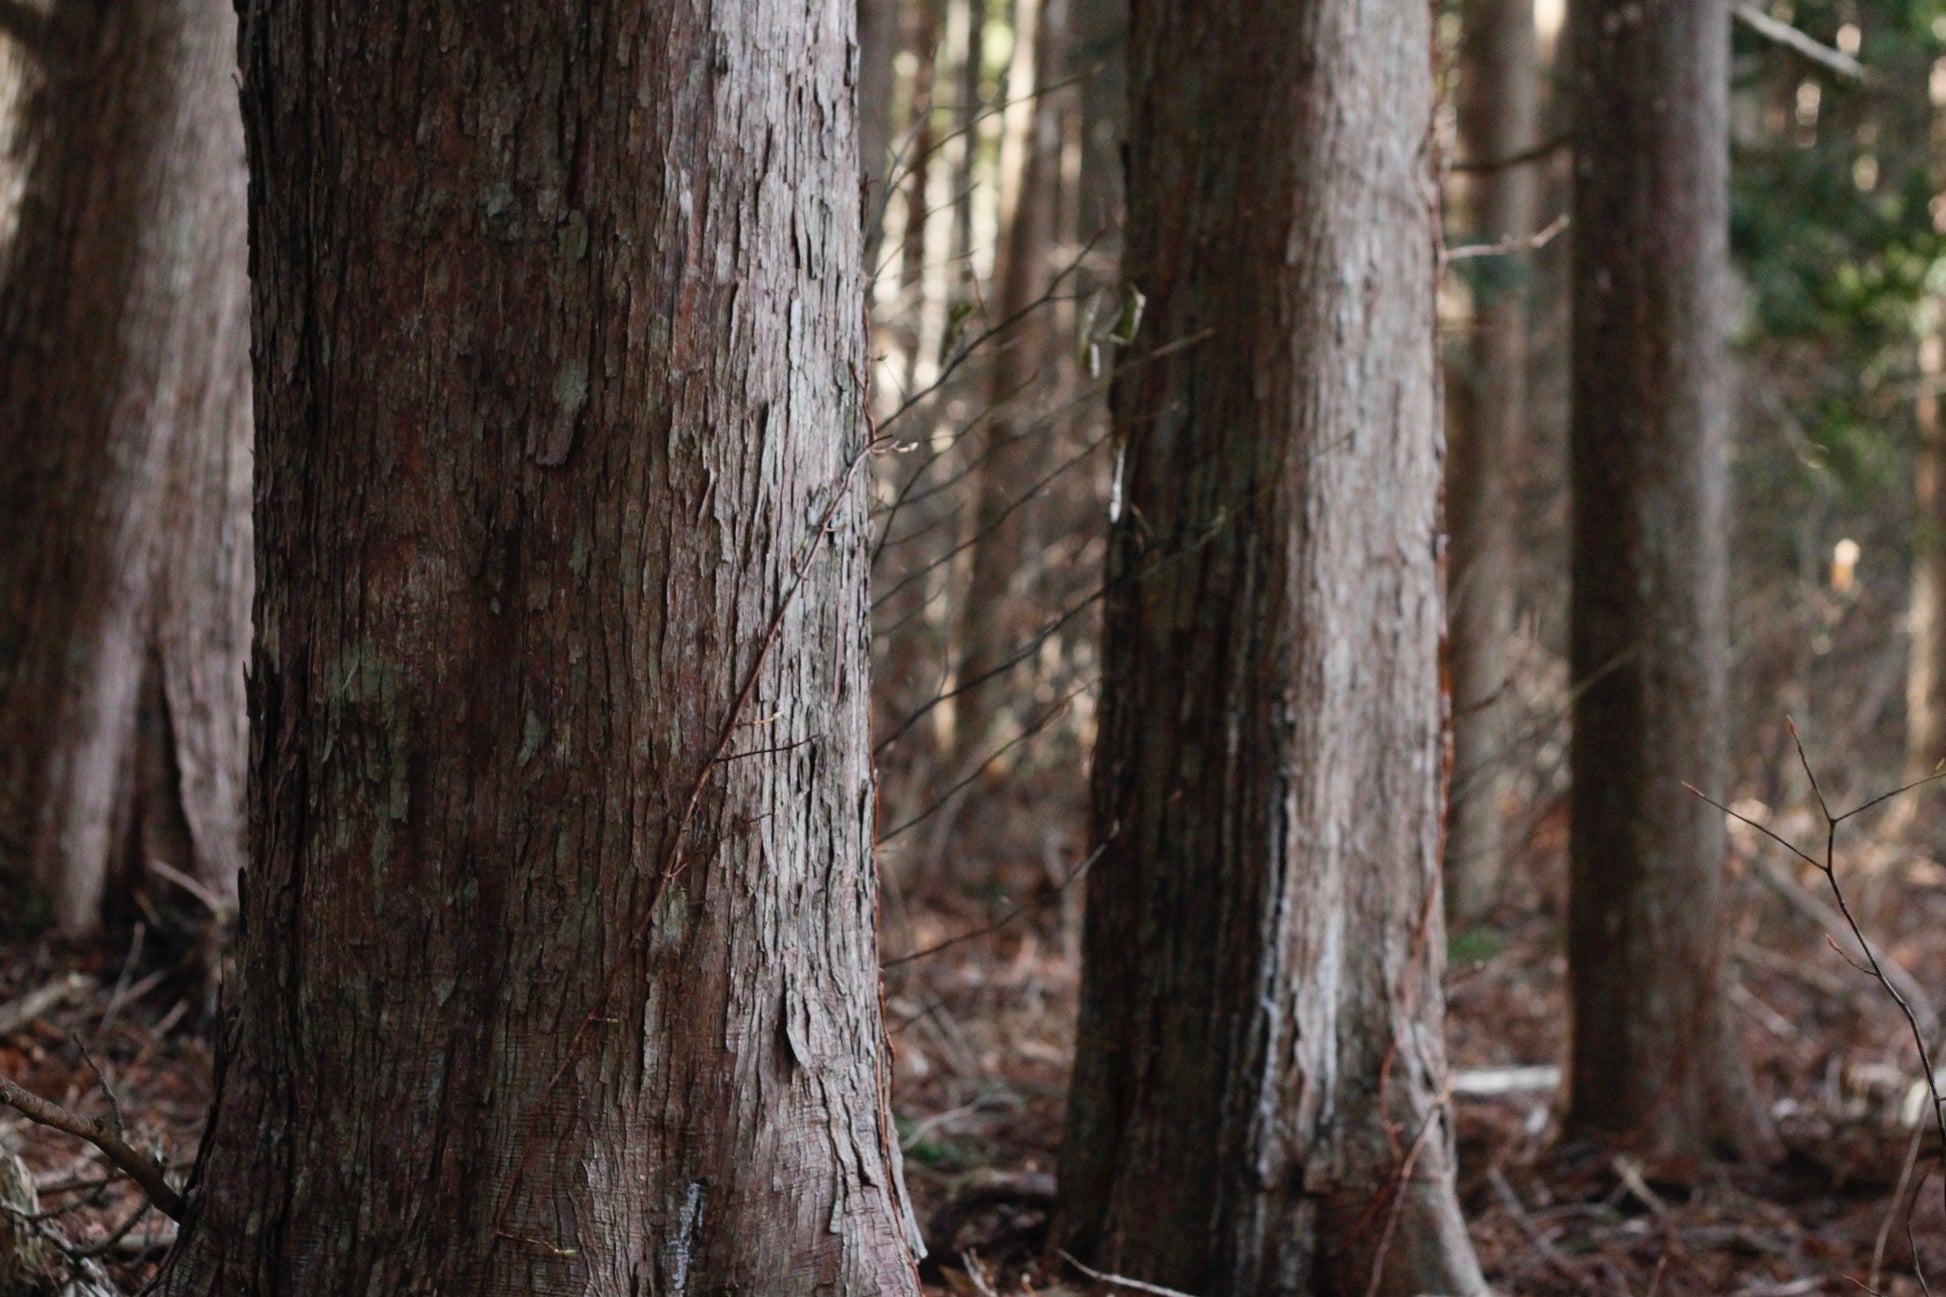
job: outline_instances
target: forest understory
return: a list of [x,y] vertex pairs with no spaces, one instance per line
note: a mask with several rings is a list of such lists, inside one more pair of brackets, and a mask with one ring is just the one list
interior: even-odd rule
[[[1767,1166],[1643,1161],[1609,1148],[1558,1144],[1552,1119],[1564,1013],[1564,813],[1539,815],[1492,918],[1450,937],[1447,987],[1462,1200],[1486,1275],[1499,1294],[1787,1297],[1865,1292],[1912,1297],[1923,1291],[1912,1270],[1946,1276],[1946,1222],[1937,1167],[1937,1139],[1925,1133],[1910,1171],[1920,1068],[1903,1019],[1882,988],[1847,962],[1808,913],[1750,864],[1758,835],[1735,832],[1731,966],[1740,1032],[1785,1152]],[[1075,932],[1079,825],[1061,793],[995,788],[967,814],[954,869],[925,876],[978,881],[885,895],[886,1029],[896,1049],[895,1105],[910,1189],[932,1253],[925,1266],[926,1292],[1005,1295],[1085,1290],[1088,1280],[1043,1249],[1072,1045],[1078,965]],[[213,1075],[205,1009],[188,981],[122,945],[65,946],[39,940],[0,946],[0,1071],[86,1115],[109,1115],[111,1091],[137,1146],[154,1145],[185,1173],[197,1147]],[[1907,824],[1871,825],[1840,841],[1840,881],[1872,943],[1925,986],[1946,985],[1946,867],[1919,843],[1946,828],[1938,806],[1921,801]],[[175,1231],[89,1147],[15,1116],[0,1125],[33,1173],[49,1223],[80,1250],[94,1251],[123,1292],[140,1292]],[[1800,868],[1790,883],[1819,905],[1824,880]]]

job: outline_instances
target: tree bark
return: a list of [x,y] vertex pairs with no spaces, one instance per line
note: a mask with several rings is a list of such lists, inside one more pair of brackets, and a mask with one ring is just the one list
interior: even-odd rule
[[1004,720],[1010,688],[1009,663],[1034,626],[1036,608],[1016,582],[1036,544],[1037,489],[1047,470],[1052,430],[1038,397],[1061,354],[1052,305],[1041,300],[1049,290],[1058,205],[1062,138],[1059,106],[1049,91],[1061,66],[1068,0],[1021,0],[1015,38],[1032,40],[1031,85],[1009,84],[1009,100],[1027,118],[1016,173],[1002,176],[1001,227],[1005,241],[996,265],[992,352],[974,482],[975,508],[968,591],[962,621],[956,726],[961,768],[980,761]]
[[848,7],[751,0],[679,5],[601,0],[574,11],[288,0],[252,11],[241,61],[250,150],[258,402],[259,633],[251,673],[253,866],[244,880],[237,1002],[184,1236],[160,1287],[165,1294],[915,1293],[878,1002],[866,709],[864,331],[857,291],[860,238]]
[[[1515,480],[1526,434],[1528,270],[1524,257],[1486,258],[1474,283],[1475,314],[1466,385],[1447,474],[1451,542],[1450,653],[1454,710],[1454,759],[1451,810],[1445,854],[1447,904],[1454,920],[1475,921],[1491,909],[1498,895],[1504,852],[1501,801],[1507,752],[1507,638],[1512,628],[1515,564]],[[1539,80],[1532,0],[1475,0],[1467,11],[1459,130],[1467,159],[1489,161],[1515,156],[1533,143],[1538,112]],[[1538,174],[1527,165],[1490,172],[1476,187],[1479,234],[1489,243],[1529,235],[1536,224]]]
[[39,887],[62,931],[92,929],[122,872],[159,855],[221,901],[232,894],[242,855],[243,661],[249,635],[250,483],[243,145],[233,85],[235,16],[223,0],[146,0],[117,6],[64,0],[22,33],[39,63],[40,92],[26,96],[13,154],[28,159],[0,272],[0,570],[8,573],[0,626],[0,872]]
[[1107,1269],[1202,1295],[1482,1293],[1485,1289],[1454,1198],[1452,1129],[1442,1108],[1444,936],[1439,887],[1444,702],[1440,682],[1440,437],[1434,357],[1435,190],[1429,149],[1433,106],[1428,7],[1353,0],[1276,4],[1171,0],[1137,6],[1132,27],[1128,273],[1150,305],[1113,395],[1125,498],[1112,530],[1094,795],[1098,861],[1090,874],[1077,1054],[1062,1160],[1058,1232]]
[[1691,1154],[1759,1148],[1765,1137],[1723,996],[1720,898],[1725,846],[1724,816],[1683,789],[1684,781],[1721,796],[1725,774],[1726,571],[1725,308],[1727,299],[1729,14],[1725,0],[1645,8],[1631,0],[1593,0],[1574,10],[1576,173],[1571,457],[1573,498],[1571,664],[1575,683],[1569,956],[1573,1028],[1566,1130],[1631,1136],[1653,1150]]

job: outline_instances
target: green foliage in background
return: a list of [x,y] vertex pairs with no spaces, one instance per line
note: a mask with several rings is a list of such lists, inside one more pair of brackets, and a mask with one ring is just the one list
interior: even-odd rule
[[1917,318],[1926,294],[1946,289],[1946,240],[1936,231],[1933,204],[1943,143],[1929,89],[1934,61],[1946,52],[1946,6],[1935,0],[1801,0],[1767,9],[1821,42],[1854,52],[1870,71],[1866,84],[1847,81],[1737,26],[1733,119],[1733,251],[1745,292],[1740,311],[1740,337],[1760,444],[1774,436],[1796,454],[1744,454],[1739,478],[1749,526],[1760,532],[1785,530],[1809,498],[1839,516],[1870,512],[1893,545],[1906,515],[1915,426]]

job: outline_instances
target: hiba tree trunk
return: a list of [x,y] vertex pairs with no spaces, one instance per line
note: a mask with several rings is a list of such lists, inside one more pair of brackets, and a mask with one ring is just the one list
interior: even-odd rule
[[1113,394],[1125,496],[1111,536],[1094,806],[1099,857],[1089,880],[1077,1056],[1061,1163],[1058,1231],[1078,1254],[1118,1273],[1204,1296],[1477,1294],[1485,1289],[1454,1198],[1452,1128],[1442,1107],[1444,930],[1439,891],[1443,734],[1438,508],[1441,448],[1434,357],[1435,194],[1429,139],[1433,108],[1428,7],[1371,0],[1175,1],[1137,6],[1132,31],[1128,272],[1150,305]]
[[956,725],[961,769],[969,769],[1011,736],[1001,733],[1009,693],[1017,686],[1009,672],[1033,628],[1034,606],[1018,578],[1031,567],[1041,480],[1047,474],[1054,425],[1039,398],[1061,354],[1053,306],[1048,301],[1060,186],[1062,134],[1059,107],[1051,89],[1060,68],[1068,0],[1018,0],[1015,40],[1027,42],[1032,55],[1015,59],[1015,68],[1032,74],[1009,78],[1009,117],[1019,115],[1017,168],[1003,167],[1000,221],[1003,243],[997,256],[987,388],[974,474],[975,512],[967,596],[963,611]]
[[[1508,754],[1507,644],[1514,606],[1516,480],[1527,426],[1528,270],[1525,257],[1489,257],[1479,267],[1474,286],[1475,313],[1468,371],[1447,474],[1451,550],[1449,591],[1454,752],[1445,882],[1449,914],[1468,922],[1485,916],[1498,898],[1504,851],[1501,797]],[[1495,163],[1532,147],[1538,110],[1539,81],[1532,0],[1473,0],[1467,11],[1459,125],[1466,159]],[[1533,232],[1539,178],[1533,166],[1516,165],[1486,171],[1474,185],[1477,233],[1488,243],[1521,238]]]
[[237,1000],[183,1240],[160,1286],[167,1294],[910,1293],[916,1291],[878,1009],[866,706],[864,343],[849,6],[754,0],[685,5],[609,0],[566,10],[288,0],[252,11],[241,56],[252,182],[260,568],[250,800],[256,855],[244,881]]
[[10,152],[24,163],[17,210],[1,213],[0,359],[0,879],[0,893],[30,884],[50,901],[57,927],[71,934],[92,929],[134,872],[157,860],[193,878],[220,909],[232,895],[241,861],[245,740],[243,664],[249,637],[250,453],[243,142],[234,86],[235,16],[226,0],[141,0],[115,5],[60,0],[43,17],[23,8],[13,35],[39,91],[24,95]]
[[1724,815],[1685,790],[1684,782],[1724,795],[1726,626],[1725,316],[1727,292],[1729,19],[1727,0],[1645,6],[1634,0],[1596,0],[1576,6],[1573,33],[1576,152],[1571,470],[1574,509],[1571,614],[1573,709],[1569,958],[1572,1040],[1566,1131],[1630,1137],[1651,1151],[1684,1154],[1757,1150],[1764,1133],[1724,1002],[1721,896],[1725,849]]

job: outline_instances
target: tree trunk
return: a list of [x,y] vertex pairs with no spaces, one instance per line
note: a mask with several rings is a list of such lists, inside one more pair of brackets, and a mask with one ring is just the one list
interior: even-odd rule
[[1049,91],[1060,69],[1068,0],[1019,0],[1015,39],[1032,42],[1031,78],[1014,77],[1009,84],[1010,111],[1026,116],[1016,172],[1002,175],[1001,228],[1005,242],[998,259],[987,395],[974,477],[975,509],[968,594],[962,616],[957,732],[962,769],[982,758],[1005,718],[1011,659],[1031,631],[1037,610],[1016,581],[1036,543],[1037,492],[1051,457],[1045,452],[1054,435],[1038,397],[1062,353],[1048,294],[1058,206],[1062,138],[1059,106]]
[[8,574],[0,628],[0,871],[45,893],[60,929],[74,934],[95,926],[116,871],[156,858],[196,878],[219,904],[232,894],[242,855],[243,658],[249,635],[250,479],[243,146],[234,91],[234,15],[225,0],[150,0],[114,5],[64,0],[20,34],[40,63],[41,92],[25,96],[13,154],[29,159],[0,272],[0,570]]
[[1428,147],[1433,108],[1428,7],[1348,0],[1278,4],[1172,0],[1137,6],[1132,32],[1128,273],[1150,305],[1114,395],[1125,499],[1112,530],[1094,799],[1099,858],[1090,877],[1077,1055],[1061,1168],[1060,1233],[1110,1270],[1210,1297],[1279,1294],[1473,1294],[1485,1289],[1454,1199],[1452,1129],[1441,1105],[1444,936],[1439,887],[1444,701],[1439,680],[1439,428],[1434,356],[1435,193]]
[[927,300],[929,233],[937,224],[932,213],[933,173],[939,162],[935,130],[935,88],[944,0],[912,0],[908,13],[910,29],[906,46],[916,59],[909,97],[909,123],[904,146],[903,176],[905,212],[901,251],[899,310],[907,318],[903,380],[906,394],[931,381],[936,369],[927,343],[936,341],[937,332],[927,327],[934,306]]
[[[1946,374],[1946,299],[1934,293],[1923,302],[1918,313],[1920,335],[1917,358],[1921,381],[1915,412],[1920,440],[1914,475],[1916,514],[1912,592],[1910,614],[1911,642],[1907,679],[1907,778],[1915,780],[1932,773],[1946,757],[1946,420],[1942,420],[1940,382]],[[1941,195],[1946,193],[1946,112],[1935,107],[1930,142],[1935,192],[1933,224],[1936,232],[1946,232],[1946,215],[1940,212]],[[1897,813],[1902,820],[1911,820],[1910,801]]]
[[858,72],[856,78],[857,117],[863,189],[864,251],[862,264],[868,284],[878,267],[888,177],[892,157],[891,128],[895,78],[894,67],[900,37],[900,5],[897,0],[857,0],[857,23]]
[[987,17],[986,0],[957,0],[961,40],[955,54],[960,78],[955,107],[955,138],[951,156],[953,165],[952,230],[949,257],[954,286],[951,294],[955,309],[978,298],[974,272],[974,205],[982,130],[981,125],[988,109],[984,96],[984,51]]
[[1126,133],[1129,0],[1071,0],[1069,67],[1077,81],[1082,144],[1078,203],[1080,236],[1095,240],[1097,248],[1111,264],[1120,246],[1119,235],[1122,221],[1123,149]]
[[1571,472],[1574,503],[1571,626],[1574,709],[1569,958],[1573,1023],[1567,1130],[1631,1136],[1653,1150],[1690,1154],[1757,1148],[1764,1135],[1723,997],[1720,895],[1725,845],[1723,815],[1683,789],[1685,781],[1721,797],[1725,790],[1726,381],[1724,323],[1727,290],[1729,17],[1727,0],[1644,8],[1632,0],[1590,0],[1574,9],[1576,151]]
[[877,1002],[865,626],[864,351],[849,8],[753,0],[687,5],[601,0],[575,11],[289,0],[253,11],[241,60],[250,152],[259,399],[259,634],[251,673],[253,866],[243,884],[238,1001],[183,1239],[161,1286],[164,1294],[911,1293],[916,1289]]
[[[1921,439],[1915,474],[1917,521],[1911,618],[1912,639],[1907,680],[1907,777],[1917,779],[1931,773],[1946,756],[1946,424],[1941,419],[1939,393],[1932,387],[1946,371],[1946,334],[1939,323],[1932,321],[1919,346],[1922,389],[1916,406]],[[1937,317],[1943,311],[1937,306],[1929,314]]]
[[[1512,628],[1515,559],[1515,481],[1526,433],[1527,299],[1529,276],[1525,257],[1486,258],[1474,283],[1475,314],[1467,385],[1447,472],[1451,535],[1450,654],[1454,711],[1454,760],[1451,811],[1445,854],[1447,904],[1454,920],[1475,921],[1491,909],[1497,897],[1503,861],[1501,797],[1507,753],[1506,642]],[[1478,162],[1510,158],[1532,145],[1538,110],[1539,84],[1532,0],[1474,0],[1466,15],[1460,129],[1465,156]],[[1479,233],[1487,242],[1524,237],[1535,228],[1538,175],[1532,166],[1512,166],[1486,173],[1476,188]]]

